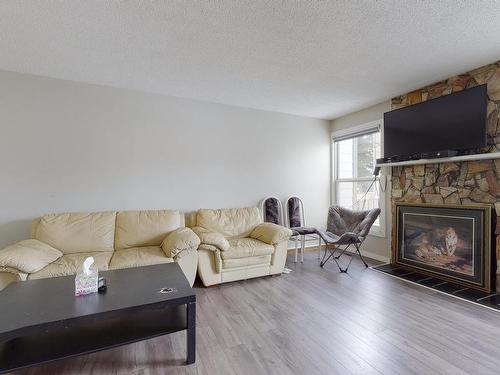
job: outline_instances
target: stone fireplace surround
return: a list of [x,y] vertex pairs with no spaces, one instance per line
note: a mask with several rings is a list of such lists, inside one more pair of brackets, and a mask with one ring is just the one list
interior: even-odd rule
[[[451,163],[435,163],[392,168],[392,181],[391,198],[392,214],[395,218],[395,202],[463,205],[464,206],[480,203],[491,204],[496,209],[496,214],[500,216],[500,159],[470,161]],[[391,108],[396,109],[418,103],[482,84],[486,83],[488,95],[487,118],[487,127],[488,147],[481,152],[495,152],[500,151],[500,61],[442,81],[394,98],[391,102]],[[493,232],[496,237],[497,264],[500,260],[500,220],[496,220],[497,225]],[[500,279],[499,275],[500,267],[497,267],[497,290],[500,290]],[[392,247],[393,255],[395,250],[394,235],[395,228],[393,226]]]

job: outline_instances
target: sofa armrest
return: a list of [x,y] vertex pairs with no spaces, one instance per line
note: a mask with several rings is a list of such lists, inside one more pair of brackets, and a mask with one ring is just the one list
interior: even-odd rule
[[183,252],[183,251],[196,250],[200,243],[200,239],[191,229],[183,227],[185,228],[179,228],[169,233],[162,243],[161,246],[167,257],[174,258]]
[[33,239],[28,240],[24,240],[0,250],[0,268],[11,269],[17,270],[21,273],[28,274],[37,272],[58,259],[63,256],[62,252],[43,242]]
[[229,250],[230,245],[226,238],[221,234],[216,232],[212,232],[202,227],[197,226],[192,228],[196,235],[200,238],[201,244],[210,245],[214,246],[223,251]]
[[263,223],[256,226],[249,236],[250,237],[261,241],[268,244],[275,245],[281,242],[288,240],[292,234],[291,230],[285,227],[271,223]]
[[196,276],[197,267],[198,263],[198,253],[197,249],[188,249],[190,250],[185,250],[179,253],[173,260],[179,265],[189,282],[191,287],[193,286]]
[[28,274],[24,274],[17,271],[18,270],[2,268],[0,266],[0,291],[10,284],[10,283],[19,281],[26,280]]

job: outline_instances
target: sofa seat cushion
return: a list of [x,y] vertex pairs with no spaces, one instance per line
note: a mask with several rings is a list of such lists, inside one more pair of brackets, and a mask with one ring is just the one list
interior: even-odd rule
[[253,257],[261,256],[266,255],[271,255],[274,251],[274,246],[265,243],[255,239],[249,238],[234,238],[232,239],[228,239],[230,245],[229,249],[220,253],[223,260],[228,259],[233,259]]
[[63,276],[76,274],[82,267],[84,260],[88,257],[92,256],[94,259],[93,267],[97,268],[100,271],[108,270],[109,263],[113,254],[112,252],[89,252],[85,253],[66,254],[41,270],[28,276],[28,279],[36,279]]
[[119,269],[153,265],[174,262],[173,258],[167,257],[160,246],[148,246],[146,247],[137,247],[115,251],[110,263],[109,269]]
[[262,255],[258,256],[255,256],[244,258],[224,259],[222,262],[222,269],[228,269],[246,267],[260,265],[265,265],[270,266],[271,260],[271,255]]

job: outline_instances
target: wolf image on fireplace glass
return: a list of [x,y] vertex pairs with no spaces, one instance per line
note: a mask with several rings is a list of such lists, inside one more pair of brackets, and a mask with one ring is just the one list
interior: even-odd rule
[[473,275],[473,268],[475,248],[474,241],[474,218],[470,218],[436,215],[427,215],[415,213],[405,213],[403,216],[404,237],[403,246],[403,252],[406,258],[411,259],[424,264],[442,268],[469,275]]
[[482,288],[489,284],[487,280],[490,266],[490,208],[483,206],[460,207],[397,204],[397,247],[395,257],[395,263],[411,267],[446,278],[452,278],[460,282],[472,283]]

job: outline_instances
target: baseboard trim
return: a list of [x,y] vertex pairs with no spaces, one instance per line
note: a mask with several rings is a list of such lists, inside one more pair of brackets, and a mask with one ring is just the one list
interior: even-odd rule
[[365,251],[361,249],[361,251],[362,255],[367,257],[368,258],[372,259],[385,263],[389,263],[390,261],[390,257],[386,256],[367,251]]
[[[307,246],[306,244],[305,248],[305,252],[316,252],[318,249],[318,245],[311,245]],[[289,253],[295,251],[295,246],[289,246],[287,250]],[[300,245],[299,243],[298,251],[300,252]],[[326,245],[321,245],[322,250],[325,246]]]
[[[361,252],[363,256],[371,259],[385,263],[389,263],[390,262],[390,258],[389,256],[385,256],[372,252],[361,249]],[[318,245],[311,245],[307,246],[306,244],[305,251],[306,253],[313,252],[317,252],[318,250]],[[289,247],[288,249],[288,253],[294,253],[295,249],[295,247]],[[326,245],[321,245],[322,252],[325,246]],[[300,246],[299,248],[299,253],[300,251]]]

